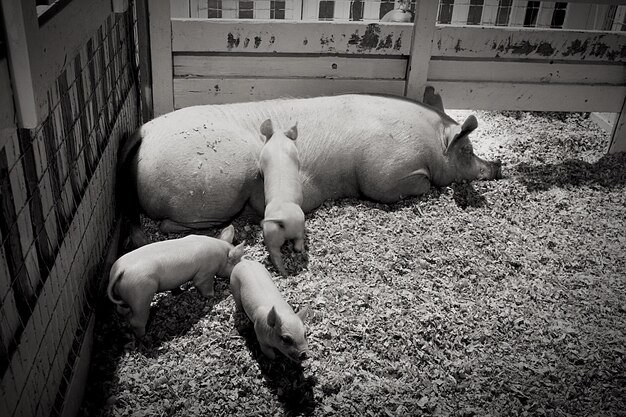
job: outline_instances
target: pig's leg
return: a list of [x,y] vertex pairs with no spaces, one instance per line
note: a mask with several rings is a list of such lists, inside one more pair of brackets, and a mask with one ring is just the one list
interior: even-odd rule
[[430,188],[430,180],[426,169],[418,169],[407,174],[401,175],[398,173],[388,176],[384,182],[379,182],[369,188],[365,185],[361,185],[363,194],[375,201],[383,203],[394,203],[408,197],[424,195]]
[[298,232],[297,236],[294,241],[294,251],[299,252],[303,252],[304,248],[305,239],[304,238],[304,229],[302,229],[302,230]]
[[281,252],[280,247],[277,248],[273,247],[268,247],[268,251],[271,259],[276,268],[283,277],[287,277],[288,275],[284,266],[284,265]]
[[152,297],[148,300],[146,299],[140,300],[133,305],[132,312],[132,316],[129,321],[137,339],[143,338],[145,334],[145,328],[148,321],[150,308],[150,304]]
[[286,277],[287,275],[282,259],[281,250],[280,250],[285,241],[284,233],[285,234],[283,226],[274,221],[270,221],[266,222],[263,222],[263,228],[264,240],[270,256],[270,258],[277,269],[282,276]]
[[215,296],[214,287],[214,274],[198,273],[193,280],[194,285],[203,296],[207,298]]
[[152,277],[148,277],[139,280],[140,283],[130,288],[129,295],[129,299],[133,301],[129,303],[132,310],[132,316],[129,321],[130,324],[137,338],[140,339],[145,335],[145,328],[149,318],[150,306],[154,295],[158,289],[158,285]]

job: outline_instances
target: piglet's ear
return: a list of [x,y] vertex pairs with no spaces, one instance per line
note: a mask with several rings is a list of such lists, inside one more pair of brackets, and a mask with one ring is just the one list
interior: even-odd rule
[[235,264],[239,262],[244,254],[244,247],[245,241],[244,241],[230,250],[228,254],[228,259],[231,264]]
[[279,316],[274,306],[272,306],[272,307],[268,314],[267,318],[267,322],[268,324],[271,328],[280,327],[281,321]]
[[466,137],[478,127],[478,123],[476,118],[474,115],[470,115],[465,121],[461,127],[461,131],[452,138],[449,142],[445,153],[448,154],[462,139]]
[[230,225],[221,231],[219,238],[219,239],[223,240],[231,244],[234,238],[235,230],[233,225]]
[[307,304],[298,311],[297,316],[304,322],[308,317],[310,313],[310,306]]
[[295,141],[296,140],[298,135],[297,126],[297,121],[289,130],[285,132],[285,136]]
[[272,123],[271,119],[266,119],[261,125],[260,130],[262,135],[266,137],[266,141],[270,139],[274,132]]
[[442,99],[440,95],[436,93],[434,87],[430,86],[426,86],[423,99],[423,103],[427,104],[441,111],[441,112],[445,112],[444,110],[443,103]]

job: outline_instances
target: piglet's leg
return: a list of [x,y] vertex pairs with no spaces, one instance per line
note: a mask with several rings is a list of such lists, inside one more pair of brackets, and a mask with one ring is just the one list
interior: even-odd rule
[[129,321],[132,328],[135,334],[136,338],[140,339],[146,334],[145,328],[148,321],[150,308],[150,304],[152,299],[153,293],[141,294],[131,307],[132,309],[132,316]]
[[194,285],[203,296],[207,298],[215,296],[214,287],[214,274],[204,274],[198,274],[194,277],[193,281]]
[[297,252],[303,252],[305,240],[304,239],[304,231],[300,232],[297,237],[294,241],[294,251]]
[[285,241],[285,232],[283,226],[273,221],[266,222],[263,222],[263,228],[264,240],[273,263],[282,276],[286,277],[287,275],[283,262],[280,249]]

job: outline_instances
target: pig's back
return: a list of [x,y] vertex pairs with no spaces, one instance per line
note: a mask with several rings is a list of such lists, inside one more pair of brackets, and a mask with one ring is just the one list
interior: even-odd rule
[[231,276],[231,289],[235,297],[239,297],[241,304],[248,315],[252,316],[259,307],[269,307],[274,306],[279,310],[290,308],[274,283],[269,271],[259,262],[250,260],[241,260],[233,269]]

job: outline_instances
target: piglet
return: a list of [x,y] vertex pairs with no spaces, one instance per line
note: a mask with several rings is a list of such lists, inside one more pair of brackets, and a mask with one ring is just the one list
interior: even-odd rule
[[303,200],[302,185],[299,174],[300,164],[298,153],[295,143],[297,136],[297,124],[284,132],[275,132],[270,118],[262,123],[260,130],[267,140],[261,151],[259,164],[264,180],[265,211],[262,223],[264,240],[272,261],[282,276],[287,276],[281,255],[280,249],[286,240],[294,239],[294,251],[299,252],[304,250],[305,218],[301,205]]
[[234,228],[231,224],[221,232],[219,239],[201,235],[190,235],[182,238],[151,243],[124,255],[115,262],[110,272],[107,292],[110,300],[117,305],[117,312],[128,318],[137,338],[145,336],[145,327],[148,320],[151,301],[156,293],[177,288],[190,280],[203,296],[210,297],[214,295],[214,279],[216,275],[225,278],[229,278],[234,266],[238,263],[243,255],[243,242],[235,247],[232,243],[234,236]]
[[274,349],[278,350],[291,360],[297,363],[307,358],[308,345],[305,336],[305,327],[303,323],[309,312],[308,304],[296,314],[280,293],[274,283],[270,274],[265,267],[256,261],[244,259],[234,267],[230,279],[230,288],[234,298],[237,312],[244,312],[254,324],[254,329],[263,354],[270,359],[275,359]]

